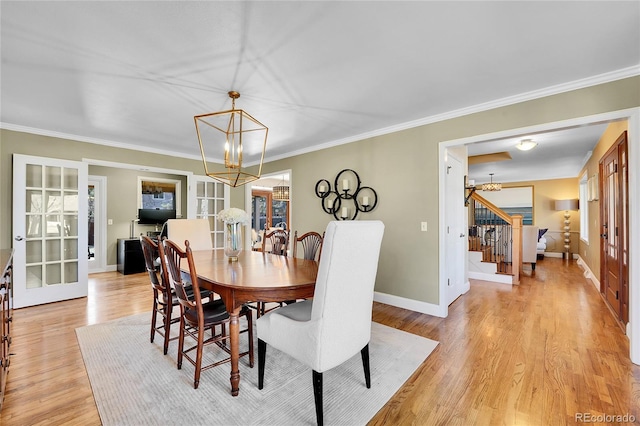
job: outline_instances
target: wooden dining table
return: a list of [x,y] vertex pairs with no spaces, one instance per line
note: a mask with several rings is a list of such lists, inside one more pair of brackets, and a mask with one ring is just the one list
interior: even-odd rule
[[[193,258],[200,287],[214,292],[221,296],[230,316],[229,333],[230,337],[231,369],[230,379],[232,396],[237,396],[239,392],[240,375],[239,368],[239,313],[244,303],[251,302],[279,302],[313,297],[318,267],[317,261],[306,260],[243,249],[236,262],[230,262],[221,249],[193,251]],[[182,270],[189,272],[187,262],[182,262]]]

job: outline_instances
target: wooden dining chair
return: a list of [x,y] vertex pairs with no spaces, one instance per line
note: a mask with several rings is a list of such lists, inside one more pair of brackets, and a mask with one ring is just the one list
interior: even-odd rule
[[293,258],[298,257],[298,252],[297,250],[299,243],[302,247],[302,258],[306,260],[319,260],[321,254],[324,235],[322,235],[316,232],[308,232],[299,237],[297,230],[294,232],[293,247]]
[[343,363],[359,352],[362,358],[366,388],[371,387],[369,351],[374,290],[381,244],[385,225],[379,221],[332,221],[328,225],[324,242],[324,252],[320,260],[313,299],[291,304],[268,313],[257,320],[258,340],[258,387],[263,390],[267,344],[275,348],[311,368],[317,423],[323,425],[323,396],[322,385],[323,373]]
[[[175,294],[170,287],[166,270],[160,269],[156,262],[159,257],[159,251],[158,244],[149,237],[141,235],[140,239],[145,261],[146,270],[149,276],[153,293],[153,304],[150,337],[150,343],[154,342],[156,332],[164,338],[163,351],[166,356],[170,339],[174,340],[178,337],[170,338],[170,328],[172,324],[179,322],[179,317],[172,318],[173,306],[178,304]],[[156,323],[160,316],[161,324]]]
[[262,249],[263,253],[269,253],[287,256],[288,247],[289,243],[289,231],[280,228],[276,228],[278,229],[265,230],[262,241]]
[[[262,240],[262,252],[265,253],[287,256],[288,252],[289,240],[290,232],[281,228],[276,228],[269,230],[265,230]],[[249,307],[256,310],[258,318],[270,310],[283,306],[283,302],[278,302],[278,305],[268,310],[267,310],[265,302],[257,302],[254,304],[248,304]]]
[[[182,278],[180,263],[185,258],[188,264],[191,282],[198,282],[197,273],[190,246],[189,241],[185,241],[185,250],[172,241],[165,239],[159,247],[160,257],[166,259],[169,279],[175,291],[180,307],[180,330],[178,342],[178,351],[177,368],[181,370],[183,359],[187,359],[195,367],[194,378],[194,389],[198,388],[201,372],[230,361],[229,335],[227,333],[227,326],[230,318],[222,299],[217,299],[205,304],[202,303],[201,293],[198,286],[193,286],[191,295],[187,292],[185,283]],[[247,334],[248,342],[248,350],[239,354],[240,358],[249,354],[249,364],[252,369],[254,362],[253,325],[251,312],[247,307],[243,307],[239,315],[247,320],[247,327],[239,332]],[[207,365],[202,366],[204,348],[213,344],[228,354],[225,358],[214,361]],[[192,338],[196,342],[185,349],[185,336]],[[205,330],[211,330],[211,336],[205,339]],[[220,326],[220,332],[217,332],[217,326]]]

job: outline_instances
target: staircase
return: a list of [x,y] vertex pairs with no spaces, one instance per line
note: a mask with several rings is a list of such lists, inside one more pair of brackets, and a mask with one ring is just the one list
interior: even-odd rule
[[469,243],[468,264],[469,278],[512,284],[518,284],[520,273],[522,269],[522,215],[510,216],[484,198],[473,191],[468,195],[469,205]]

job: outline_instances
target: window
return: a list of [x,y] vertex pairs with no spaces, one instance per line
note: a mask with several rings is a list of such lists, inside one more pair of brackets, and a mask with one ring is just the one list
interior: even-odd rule
[[584,242],[588,244],[589,240],[589,210],[588,205],[589,195],[589,182],[586,173],[581,176],[579,183],[579,205],[581,206],[580,211],[580,237]]
[[139,208],[144,209],[175,210],[177,217],[181,217],[181,181],[172,179],[144,177],[138,177],[139,198],[138,203]]

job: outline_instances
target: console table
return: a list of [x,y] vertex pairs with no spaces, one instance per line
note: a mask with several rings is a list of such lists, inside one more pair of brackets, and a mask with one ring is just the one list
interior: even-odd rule
[[12,310],[13,306],[11,293],[13,260],[13,251],[10,249],[0,249],[0,319],[1,323],[0,328],[0,404],[0,410],[2,409],[10,360],[10,348],[11,342],[10,329],[12,318]]
[[146,271],[145,259],[140,241],[136,238],[128,238],[124,239],[117,239],[117,270],[121,273],[125,275],[143,272]]

